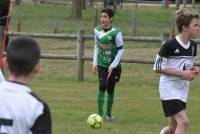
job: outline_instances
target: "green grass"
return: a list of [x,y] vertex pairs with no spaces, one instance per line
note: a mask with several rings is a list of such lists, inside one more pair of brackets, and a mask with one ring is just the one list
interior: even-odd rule
[[[161,10],[160,7],[156,7],[140,8],[139,6],[137,14],[137,30],[136,34],[138,35],[142,35],[151,36],[158,36],[163,32],[168,32],[169,30],[172,11],[172,9],[165,9]],[[33,32],[53,32],[54,20],[54,7],[50,5],[41,5],[35,6],[28,4],[24,4],[22,10],[23,10],[22,23],[22,31]],[[64,6],[59,6],[59,27],[60,33],[75,33],[78,29],[83,29],[88,33],[92,34],[93,32],[93,23],[94,9],[91,9],[83,10],[83,15],[82,19],[77,21],[76,19],[69,18],[69,17],[71,13],[71,8],[68,8]],[[134,11],[133,7],[131,5],[131,7],[120,10],[116,13],[113,24],[120,28],[125,35],[130,35],[132,34],[131,27],[132,15]],[[16,30],[16,23],[17,25],[16,16],[17,12],[20,8],[16,6],[14,6],[14,10],[13,15],[15,19],[12,19],[11,23],[13,24],[11,28],[11,29]],[[99,6],[98,11],[99,13],[101,9]],[[161,15],[159,17],[159,14],[163,14]],[[155,28],[155,27],[159,27],[160,28]],[[159,10],[160,12],[156,11]]]
[[[31,85],[34,91],[48,103],[51,109],[53,121],[53,133],[56,134],[86,134],[90,133],[113,134],[131,134],[135,133],[140,134],[153,134],[158,133],[160,129],[165,125],[165,122],[158,93],[158,84],[159,76],[152,71],[152,65],[130,64],[122,64],[123,70],[121,81],[116,85],[115,100],[113,111],[115,118],[113,122],[104,121],[103,127],[99,130],[92,129],[86,125],[86,120],[89,115],[97,112],[96,93],[98,85],[97,76],[93,76],[90,71],[91,66],[91,62],[86,62],[85,69],[85,82],[77,82],[74,67],[76,62],[72,61],[63,61],[59,60],[55,61],[51,60],[42,60],[43,65],[41,71]],[[199,124],[200,119],[198,118],[200,105],[199,104],[199,99],[198,94],[200,93],[199,88],[199,78],[192,82],[191,89],[189,97],[188,110],[190,121],[189,133],[196,134],[200,131]]]
[[[158,87],[159,75],[154,73],[152,70],[152,65],[122,63],[123,69],[121,81],[117,84],[115,94],[115,101],[113,109],[113,114],[116,119],[112,122],[104,121],[103,128],[96,130],[87,126],[86,119],[91,114],[96,113],[97,109],[96,94],[98,87],[98,81],[97,76],[92,75],[91,71],[92,62],[85,62],[84,70],[85,76],[85,81],[81,82],[77,82],[76,67],[76,61],[56,60],[42,60],[42,66],[41,71],[35,78],[31,84],[32,90],[47,102],[51,110],[53,125],[53,134],[139,134],[156,134],[166,124],[159,99]],[[173,9],[162,9],[159,7],[139,7],[138,15],[137,30],[136,35],[141,36],[160,36],[164,32],[169,32],[171,16]],[[34,6],[30,4],[24,4],[23,11],[22,31],[27,32],[45,32],[52,33],[54,24],[53,19],[53,6],[47,5],[42,5]],[[81,20],[77,20],[68,18],[71,12],[71,9],[60,5],[59,12],[60,23],[59,33],[75,33],[80,29],[84,29],[89,34],[93,34],[93,19],[92,17],[94,13],[93,9],[88,9],[83,11],[83,17]],[[200,122],[199,113],[200,105],[199,100],[200,88],[200,79],[198,78],[191,83],[188,107],[187,105],[190,121],[189,134],[199,134],[200,128]],[[125,52],[123,58],[141,58],[150,59],[154,58],[160,46],[160,43],[134,42],[124,42],[125,46]],[[67,54],[76,54],[76,41],[68,40],[37,39],[41,45],[42,53]],[[121,29],[124,35],[131,35],[131,20],[133,9],[134,8],[129,6],[117,12],[114,20],[114,24]],[[17,22],[16,17],[18,8],[14,5],[11,23],[11,31],[16,31],[16,26]],[[93,52],[93,41],[86,41],[86,47],[85,56],[92,56]]]

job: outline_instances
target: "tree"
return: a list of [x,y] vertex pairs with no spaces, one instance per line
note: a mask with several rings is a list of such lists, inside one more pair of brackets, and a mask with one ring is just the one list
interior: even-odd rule
[[114,10],[114,12],[117,11],[117,1],[115,0],[104,0],[104,5],[103,3],[105,9],[106,8],[110,8]]
[[81,18],[82,16],[82,4],[81,0],[73,0],[72,3],[72,12],[70,17],[77,18]]
[[178,10],[180,6],[181,2],[180,0],[176,0],[176,10]]
[[82,0],[82,9],[86,9],[86,0]]
[[165,8],[169,8],[169,0],[162,0],[162,7]]
[[31,1],[35,4],[33,5],[36,5],[38,4],[38,0],[33,0]]
[[82,11],[81,4],[82,6],[81,0],[76,0],[76,12],[75,17],[77,18],[81,18],[82,16]]
[[20,5],[22,1],[23,0],[15,0],[16,5]]
[[107,6],[108,0],[104,0],[104,2],[103,3],[105,9]]
[[94,0],[89,0],[89,7],[92,7],[93,9],[94,5]]

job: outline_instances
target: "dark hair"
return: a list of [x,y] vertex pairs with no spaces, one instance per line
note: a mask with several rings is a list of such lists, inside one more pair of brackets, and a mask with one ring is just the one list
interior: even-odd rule
[[114,13],[112,9],[109,9],[105,8],[107,9],[102,9],[101,13],[107,13],[109,17],[109,18],[114,17]]
[[40,57],[40,49],[38,44],[37,41],[29,37],[19,37],[11,41],[9,45],[8,44],[7,52],[6,56],[7,58],[9,69],[11,73],[16,75],[17,76],[25,75],[25,76],[31,73],[33,70],[35,66],[39,61]]
[[176,20],[177,28],[179,32],[183,32],[182,31],[183,26],[189,26],[191,22],[194,18],[199,19],[199,14],[198,13],[194,13],[186,10],[187,9],[182,9],[177,11],[176,12]]

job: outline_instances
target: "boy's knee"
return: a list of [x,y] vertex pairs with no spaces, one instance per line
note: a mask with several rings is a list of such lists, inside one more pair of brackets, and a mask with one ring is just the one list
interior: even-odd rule
[[104,92],[105,92],[106,88],[107,88],[106,84],[100,84],[99,87],[100,90]]
[[113,88],[112,90],[110,89],[108,89],[107,92],[108,94],[112,95],[114,92]]
[[165,134],[174,134],[176,129],[176,127],[168,127],[168,132]]
[[177,123],[180,125],[186,128],[187,128],[189,124],[189,120],[187,119],[183,119],[185,120],[181,120]]
[[188,127],[189,123],[189,121],[190,120],[186,119],[181,122],[181,123],[184,127]]

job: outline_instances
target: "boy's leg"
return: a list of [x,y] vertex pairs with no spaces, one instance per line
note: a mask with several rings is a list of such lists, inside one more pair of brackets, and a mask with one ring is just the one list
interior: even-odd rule
[[161,130],[160,134],[174,134],[175,131],[177,126],[176,119],[175,121],[174,117],[169,117],[169,119],[168,126],[165,127]]
[[104,115],[103,109],[104,101],[105,92],[103,92],[99,90],[97,94],[97,96],[98,100],[97,98],[98,104],[98,114],[102,116]]
[[175,119],[177,123],[177,127],[175,133],[176,134],[186,134],[188,126],[188,121],[189,123],[187,115],[185,110],[183,110],[181,111],[175,115],[174,116]]
[[110,94],[108,92],[107,99],[107,108],[106,115],[110,115],[111,116],[112,107],[114,100],[114,93]]
[[97,94],[98,108],[98,114],[102,116],[104,116],[103,108],[104,104],[104,99],[105,93],[107,86],[107,77],[108,73],[107,68],[106,68],[99,66],[98,65],[98,69],[99,85],[99,90]]
[[[174,134],[185,134],[187,129],[188,119],[185,111],[186,105],[186,103],[182,101],[177,99],[172,99],[174,100],[162,100],[162,104],[164,112],[166,117],[170,117],[169,120],[170,118],[169,122],[169,126],[164,129],[165,134],[171,133]],[[176,126],[175,124],[176,122]]]
[[113,119],[112,114],[112,108],[114,101],[114,90],[116,82],[115,78],[115,74],[113,72],[108,80],[107,89],[107,94],[108,92],[107,97],[107,108],[106,115],[107,115],[109,119],[107,120],[112,120]]

